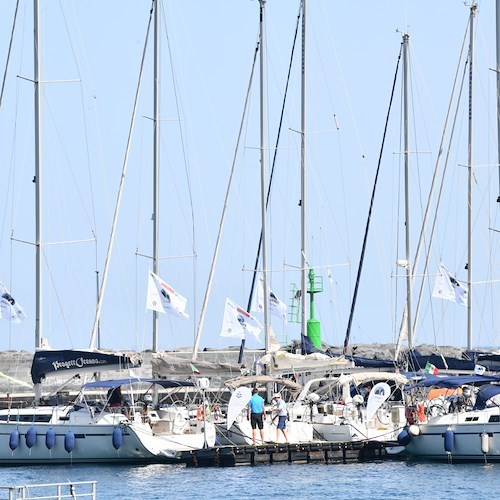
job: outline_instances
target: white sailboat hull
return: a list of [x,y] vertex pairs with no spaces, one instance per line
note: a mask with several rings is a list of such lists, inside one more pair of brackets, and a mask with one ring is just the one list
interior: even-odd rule
[[[460,413],[449,414],[433,418],[429,422],[418,424],[418,432],[415,425],[410,428],[410,441],[405,450],[411,457],[426,459],[461,461],[496,461],[500,460],[500,408],[488,408],[484,410],[472,411]],[[449,429],[454,433],[451,447],[449,437],[446,444],[449,450],[445,448],[445,434]],[[414,435],[416,431],[419,435]]]
[[[159,460],[164,456],[159,450],[149,449],[138,436],[135,430],[129,426],[122,426],[123,438],[122,444],[118,450],[113,445],[113,432],[116,426],[112,425],[76,426],[61,424],[56,425],[44,424],[21,424],[1,423],[0,428],[0,464],[8,465],[15,464],[37,464],[94,463],[149,462]],[[65,448],[65,438],[69,430],[75,434],[75,445],[73,450],[68,452]],[[30,449],[26,442],[27,432],[33,427],[36,431],[36,438],[35,443]],[[55,444],[50,450],[45,443],[48,429],[55,431]],[[9,444],[12,432],[19,431],[19,443],[15,449],[11,450]]]
[[[179,433],[153,432],[151,425],[141,419],[139,413],[130,419],[120,412],[114,413],[108,412],[96,417],[91,407],[85,407],[75,411],[68,411],[68,407],[41,407],[32,409],[0,411],[0,465],[24,464],[107,463],[141,463],[177,461],[177,456],[180,451],[202,448],[206,442],[211,447],[215,441],[215,427],[208,422],[205,429],[190,431],[186,429]],[[52,432],[54,437],[48,437]]]

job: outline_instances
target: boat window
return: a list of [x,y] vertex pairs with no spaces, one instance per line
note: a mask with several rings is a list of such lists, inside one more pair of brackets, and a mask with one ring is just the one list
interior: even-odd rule
[[492,415],[491,417],[490,415],[489,422],[500,422],[500,415]]
[[51,421],[51,415],[31,415],[25,414],[27,415],[0,415],[0,421],[8,421],[12,423],[15,422],[31,422],[35,423],[37,422],[46,423]]

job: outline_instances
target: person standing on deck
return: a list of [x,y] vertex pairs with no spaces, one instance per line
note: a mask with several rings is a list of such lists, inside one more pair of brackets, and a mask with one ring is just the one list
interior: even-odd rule
[[264,405],[265,401],[258,393],[258,388],[253,388],[252,392],[252,396],[248,404],[247,411],[247,416],[250,420],[252,429],[252,433],[253,445],[256,445],[257,427],[258,427],[260,431],[261,441],[262,445],[264,442],[264,431],[263,427]]
[[274,418],[278,417],[277,432],[276,441],[279,442],[279,431],[282,432],[286,442],[288,442],[288,436],[286,430],[286,425],[288,416],[286,403],[282,399],[280,394],[276,393],[273,397],[274,405],[272,409],[273,413],[276,413]]

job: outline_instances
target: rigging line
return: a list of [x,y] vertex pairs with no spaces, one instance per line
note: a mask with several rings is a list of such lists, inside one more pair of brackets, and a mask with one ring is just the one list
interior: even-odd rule
[[[2,82],[2,86],[0,92],[0,109],[2,104],[5,87],[8,71],[13,42],[14,35],[17,17],[19,4],[19,0],[17,0],[15,8],[9,44],[3,77]],[[3,234],[3,228],[5,224],[5,220],[7,215],[7,211],[5,208],[4,215],[2,221],[2,236]],[[1,249],[3,237],[0,235],[0,247]],[[6,207],[8,203],[8,196],[5,200]],[[12,204],[14,204],[14,195],[12,199]],[[10,172],[9,174],[9,180],[10,178]],[[10,185],[10,179],[9,182]],[[13,209],[12,212],[13,215]]]
[[354,312],[361,275],[370,224],[377,184],[385,142],[390,114],[396,86],[399,66],[402,54],[403,44],[401,44],[400,50],[397,61],[396,67],[388,110],[386,118],[381,147],[377,166],[375,179],[371,197],[368,215],[360,258],[354,292],[346,334],[343,349],[343,355],[347,354],[347,350],[349,343]]
[[[84,124],[87,159],[87,167],[89,178],[89,182],[91,206],[91,221],[92,232],[95,238],[95,268],[97,292],[98,297],[99,283],[98,258],[99,252],[97,233],[96,208],[95,202],[93,176],[92,176],[87,129],[87,120],[84,103],[83,92],[81,92],[82,105]],[[102,164],[103,159],[101,135],[100,131],[98,115],[96,108],[96,103],[97,97],[87,56],[84,51],[84,61],[88,74],[92,96],[93,111],[95,120],[98,156]],[[61,13],[64,19],[67,33],[73,55],[74,61],[79,75],[81,75],[80,69],[73,45],[70,40],[72,40],[64,11],[60,2]],[[77,35],[83,48],[84,46],[80,29],[80,25],[76,21]],[[72,13],[74,19],[79,19],[73,8]]]
[[98,301],[93,329],[90,341],[90,349],[94,347],[102,306],[103,297],[109,271],[110,257],[114,242],[124,184],[128,162],[128,158],[131,146],[132,133],[134,128],[137,112],[140,89],[143,75],[147,45],[154,11],[154,0],[153,1],[150,10],[149,18],[146,32],[146,36],[141,59],[140,68],[136,91],[134,99],[133,110],[128,133],[126,149],[123,161],[122,170],[115,208],[112,224],[111,234],[110,235],[101,285]]
[[[438,167],[444,150],[446,131],[452,109],[454,97],[460,73],[460,69],[467,41],[468,24],[464,34],[462,46],[455,75],[444,126],[441,138],[436,164],[435,170],[429,194],[416,252],[413,267],[413,273],[417,272],[416,271],[421,250],[425,237],[424,233],[428,218],[430,214],[431,200],[433,198],[434,188],[437,178]],[[428,240],[429,242],[425,255],[423,275],[427,274],[429,265],[430,255],[430,250],[434,240],[434,235],[437,224],[437,217],[441,203],[445,178],[449,163],[452,140],[454,136],[466,76],[468,63],[466,58],[464,63],[462,75],[457,98],[457,102],[453,119],[451,126],[450,136],[437,196],[431,228]],[[423,280],[420,285],[414,320],[415,331],[419,319],[422,299],[425,285]],[[431,316],[434,317],[432,304],[431,300]]]
[[19,8],[19,0],[17,0],[16,5],[14,12],[14,18],[12,22],[12,29],[10,33],[9,45],[9,49],[7,52],[7,59],[5,62],[5,69],[3,73],[2,85],[2,89],[0,92],[0,108],[2,105],[3,97],[3,93],[5,89],[5,82],[7,78],[7,74],[9,67],[10,55],[12,51],[12,42],[14,39],[14,32],[16,29],[17,12]]
[[250,99],[252,83],[259,49],[259,40],[254,50],[254,57],[244,104],[242,118],[240,124],[230,172],[228,184],[226,190],[222,213],[216,242],[210,270],[201,311],[192,356],[192,362],[196,361],[197,357],[200,338],[206,312],[207,305],[214,273],[222,235],[222,229],[224,224],[231,186],[234,175],[239,147],[244,127],[246,114],[248,109],[248,104]]
[[[195,224],[195,217],[193,199],[191,184],[189,174],[189,164],[186,147],[185,139],[180,118],[181,114],[179,104],[180,99],[179,99],[177,82],[175,73],[174,72],[174,66],[170,41],[165,18],[163,20],[165,25],[167,44],[169,56],[173,88],[175,99],[176,108],[179,126],[179,131],[182,147],[182,151],[184,159],[184,163],[190,203],[192,224],[193,232],[192,230],[193,244],[193,255],[196,255],[195,242],[195,234],[194,230]],[[165,15],[164,10],[163,12],[162,11],[164,17]]]
[[89,148],[89,143],[87,122],[85,110],[82,85],[81,87],[82,78],[80,69],[72,40],[65,13],[60,0],[59,0],[59,4],[64,22],[69,43],[78,75],[80,86],[80,95],[82,107],[83,127],[84,131],[86,151],[87,169],[89,177],[89,181],[91,197],[93,228],[93,232],[95,235],[97,231],[96,220],[96,215],[93,189],[92,176]]
[[11,33],[9,42],[9,46],[5,66],[4,73],[2,81],[2,85],[0,93],[0,108],[2,103],[5,86],[8,70],[11,53],[16,23],[19,4],[19,0],[17,0],[15,8]]
[[[186,143],[181,122],[181,110],[179,104],[180,99],[179,99],[177,82],[175,73],[169,34],[165,17],[165,11],[163,8],[162,12],[165,28],[168,52],[169,56],[171,73],[173,90],[175,98],[175,102],[178,120],[179,132],[182,147],[182,151],[184,162],[184,166],[190,206],[192,242],[192,251],[193,261],[192,265],[193,281],[193,311],[197,311],[197,294],[195,293],[197,281],[197,262],[195,222],[195,215],[192,190],[191,182],[189,173],[190,169],[186,146]],[[196,337],[196,327],[193,321],[193,336]]]

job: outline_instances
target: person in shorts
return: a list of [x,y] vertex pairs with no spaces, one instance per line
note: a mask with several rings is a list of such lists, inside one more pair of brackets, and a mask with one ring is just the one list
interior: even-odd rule
[[261,443],[264,444],[264,431],[263,427],[264,407],[265,400],[258,394],[258,388],[253,388],[252,392],[252,396],[248,404],[247,415],[250,420],[252,429],[252,433],[253,445],[256,445],[257,431],[257,427],[260,431]]
[[274,404],[272,410],[275,415],[273,420],[278,417],[276,442],[279,442],[279,432],[281,431],[285,439],[285,442],[288,442],[288,436],[286,430],[286,425],[288,416],[286,404],[279,393],[276,393],[273,397]]

